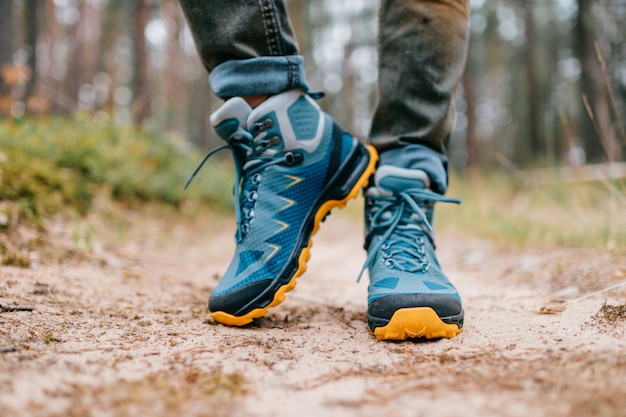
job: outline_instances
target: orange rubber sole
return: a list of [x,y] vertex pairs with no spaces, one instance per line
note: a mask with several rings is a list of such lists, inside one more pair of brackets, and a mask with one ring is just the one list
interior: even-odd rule
[[462,329],[455,324],[444,323],[433,309],[429,307],[420,307],[416,308],[407,308],[396,311],[387,325],[375,328],[373,332],[374,336],[379,340],[404,340],[412,338],[423,338],[427,339],[448,338],[452,338],[461,333]]

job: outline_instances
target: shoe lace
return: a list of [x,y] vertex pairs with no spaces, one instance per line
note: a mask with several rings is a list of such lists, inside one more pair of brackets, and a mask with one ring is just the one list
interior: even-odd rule
[[[357,280],[359,282],[365,270],[372,267],[377,255],[380,251],[387,267],[402,271],[414,273],[419,272],[426,273],[430,268],[425,247],[425,235],[434,246],[434,240],[431,234],[433,230],[428,217],[425,211],[431,211],[434,203],[440,202],[460,204],[460,200],[443,196],[430,190],[420,189],[410,189],[391,196],[367,196],[368,204],[372,206],[369,218],[369,229],[365,238],[368,255]],[[369,247],[375,235],[383,235],[373,246]]]
[[263,171],[269,167],[276,164],[295,165],[303,162],[303,155],[296,151],[290,151],[274,155],[263,155],[264,151],[271,146],[279,143],[280,139],[276,135],[270,138],[260,137],[259,133],[266,128],[271,127],[272,123],[271,118],[261,122],[255,123],[250,131],[242,130],[235,131],[225,139],[227,144],[219,146],[208,152],[196,168],[185,185],[185,191],[209,158],[222,150],[230,149],[233,155],[236,170],[235,183],[233,192],[234,196],[237,229],[235,234],[236,242],[239,243],[249,234],[251,222],[255,214],[255,207],[258,196],[258,189],[263,177]]

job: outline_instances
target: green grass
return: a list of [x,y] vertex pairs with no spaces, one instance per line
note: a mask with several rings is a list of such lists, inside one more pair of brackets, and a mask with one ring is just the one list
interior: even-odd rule
[[186,192],[183,187],[188,177],[202,157],[202,153],[172,136],[158,132],[147,132],[137,128],[119,125],[111,122],[96,123],[87,115],[78,115],[70,118],[51,118],[40,120],[0,120],[0,211],[5,219],[17,215],[36,223],[42,218],[56,213],[70,211],[84,215],[92,208],[94,197],[102,194],[115,200],[130,204],[155,201],[178,207],[184,204],[207,202],[222,207],[232,192],[232,170],[224,169],[219,158],[212,159]]
[[449,204],[440,204],[437,210],[436,221],[438,230],[459,230],[486,237],[503,239],[521,246],[540,244],[563,246],[590,246],[604,248],[626,248],[626,180],[608,183],[596,182],[555,183],[539,186],[521,186],[512,178],[498,173],[471,179],[453,175],[448,195],[460,198],[463,202],[459,208]]

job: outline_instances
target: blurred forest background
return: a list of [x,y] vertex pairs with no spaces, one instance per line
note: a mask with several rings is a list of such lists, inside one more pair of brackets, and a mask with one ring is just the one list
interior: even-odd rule
[[[623,161],[626,144],[624,129],[626,110],[626,0],[472,0],[471,41],[467,70],[456,100],[458,120],[450,145],[451,164],[458,170],[485,168],[509,164],[518,168]],[[208,149],[220,142],[209,127],[208,116],[221,103],[209,90],[206,73],[196,55],[194,44],[177,0],[0,0],[0,118],[20,118],[31,115],[58,115],[88,112],[97,120],[108,120],[176,133],[195,145]],[[320,104],[345,126],[361,137],[366,137],[376,99],[378,2],[374,0],[292,0],[288,1],[313,88],[328,93]]]

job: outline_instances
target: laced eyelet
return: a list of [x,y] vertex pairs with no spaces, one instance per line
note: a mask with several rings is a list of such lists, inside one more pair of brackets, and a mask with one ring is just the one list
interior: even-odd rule
[[280,143],[280,139],[278,136],[274,136],[268,140],[268,146],[272,146],[279,145]]
[[390,244],[388,243],[384,243],[381,247],[382,252],[383,251],[387,251],[386,250],[390,249]]
[[285,159],[285,163],[288,165],[294,165],[303,161],[304,158],[302,154],[298,153],[290,152],[288,152],[284,155]]
[[256,185],[258,185],[260,183],[262,179],[262,175],[258,173],[252,177],[251,182]]
[[264,140],[260,142],[259,146],[263,148],[268,148],[272,146],[279,145],[280,143],[280,138],[276,136],[273,137],[269,139],[265,140]]
[[395,262],[391,259],[386,259],[385,262],[384,262],[387,267],[392,268],[395,266]]
[[265,120],[254,124],[252,128],[252,131],[256,133],[260,131],[261,130],[269,128],[273,126],[273,122],[270,118]]
[[252,191],[248,197],[247,201],[248,200],[250,202],[255,202],[258,198],[258,193],[256,191]]

